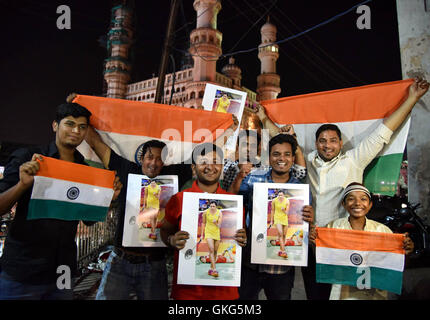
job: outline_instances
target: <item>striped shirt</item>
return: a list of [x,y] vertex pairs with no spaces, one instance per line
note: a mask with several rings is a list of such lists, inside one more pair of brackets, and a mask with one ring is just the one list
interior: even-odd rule
[[[225,159],[224,161],[223,176],[222,181],[223,179],[223,189],[228,190],[240,171],[239,166],[239,160],[233,161],[229,159]],[[306,178],[307,172],[306,167],[301,166],[296,164],[292,165],[292,175],[298,179],[302,180]],[[263,168],[268,169],[268,167],[257,164],[256,167],[259,168]]]
[[389,141],[393,132],[381,122],[374,132],[364,139],[353,149],[341,153],[330,161],[326,162],[320,158],[316,150],[312,152],[306,157],[308,173],[308,181],[312,192],[315,214],[315,222],[317,226],[323,226],[334,220],[347,216],[347,214],[341,204],[341,195],[344,188],[352,182],[357,182],[362,183],[363,179],[363,174],[366,167],[377,155]]

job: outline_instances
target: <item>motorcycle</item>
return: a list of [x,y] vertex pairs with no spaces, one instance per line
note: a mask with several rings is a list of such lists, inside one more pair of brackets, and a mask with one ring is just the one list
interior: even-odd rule
[[414,243],[414,252],[408,256],[407,268],[426,267],[430,267],[430,226],[426,225],[425,221],[426,219],[421,218],[417,213],[418,208],[420,208],[421,204],[414,204],[409,203],[406,197],[374,195],[372,198],[373,202],[373,206],[368,214],[368,218],[382,223],[390,228],[395,233],[403,233],[408,232],[410,237]]

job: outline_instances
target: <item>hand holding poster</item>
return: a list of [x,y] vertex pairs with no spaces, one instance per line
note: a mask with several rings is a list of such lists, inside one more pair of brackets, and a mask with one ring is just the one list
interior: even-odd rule
[[161,240],[159,228],[164,218],[166,204],[172,196],[178,192],[178,177],[175,175],[156,176],[158,177],[151,179],[144,175],[129,174],[127,190],[126,207],[124,225],[123,240],[122,244],[126,247],[165,247],[165,245]]
[[185,192],[183,202],[181,230],[186,231],[190,234],[190,238],[183,249],[179,251],[178,278],[178,284],[222,286],[240,286],[241,254],[241,248],[234,239],[236,231],[242,228],[243,214],[242,196],[234,195],[199,193],[193,193]]
[[254,183],[253,210],[251,249],[251,262],[260,264],[283,265],[307,266],[308,240],[309,224],[302,219],[302,207],[309,204],[309,186],[305,184]]

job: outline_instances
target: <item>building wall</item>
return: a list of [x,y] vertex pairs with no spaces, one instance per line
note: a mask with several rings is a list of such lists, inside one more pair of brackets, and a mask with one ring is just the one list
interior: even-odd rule
[[[430,1],[426,0],[396,0],[397,8],[399,32],[399,39],[401,51],[402,73],[404,79],[420,76],[430,80]],[[430,136],[430,127],[428,123],[430,118],[430,93],[428,92],[417,104],[414,108],[411,115],[411,124],[407,144],[408,168],[408,189],[409,201],[413,203],[421,203],[423,207],[420,209],[419,214],[430,216],[430,142],[428,137]],[[425,5],[427,1],[427,12]]]

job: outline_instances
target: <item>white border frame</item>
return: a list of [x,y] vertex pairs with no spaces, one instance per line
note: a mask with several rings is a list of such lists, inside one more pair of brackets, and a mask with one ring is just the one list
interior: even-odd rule
[[[240,195],[216,194],[206,193],[197,193],[185,192],[183,195],[183,201],[181,230],[189,232],[190,237],[187,241],[185,247],[179,251],[179,255],[177,281],[178,284],[195,285],[222,286],[233,286],[240,287],[242,252],[242,248],[237,244],[236,246],[235,263],[235,271],[233,280],[212,279],[208,280],[195,278],[196,257],[196,250],[198,226],[198,219],[196,222],[196,216],[199,212],[199,200],[201,199],[228,200],[237,202],[237,207],[236,222],[237,230],[243,228],[243,197]],[[185,259],[185,254],[189,248],[193,250],[193,258],[189,259]]]
[[247,94],[246,92],[237,90],[208,83],[206,85],[204,95],[202,100],[202,104],[205,110],[212,111],[216,93],[217,90],[224,91],[232,94],[239,95],[241,98],[239,111],[236,116],[238,120],[239,124],[233,135],[229,137],[225,145],[225,148],[235,152],[238,135],[240,129],[240,125],[246,101]]
[[[303,239],[301,259],[300,261],[295,260],[267,259],[267,235],[268,197],[268,189],[301,190],[303,194],[304,206],[309,204],[309,184],[270,183],[254,183],[253,188],[253,212],[252,227],[253,225],[251,244],[251,263],[275,265],[300,266],[307,266],[308,256],[308,246],[309,224],[303,220]],[[262,234],[264,237],[262,241],[257,241],[257,237]]]
[[[156,241],[148,239],[148,241],[143,241],[139,240],[139,232],[136,228],[136,224],[130,225],[129,221],[134,215],[136,218],[139,213],[140,209],[141,192],[142,188],[142,179],[150,179],[150,178],[145,175],[132,174],[128,174],[128,179],[125,212],[122,245],[125,247],[167,247],[162,241],[158,227],[156,230],[158,236]],[[173,180],[173,184],[168,184],[169,186],[173,186],[173,192],[172,196],[178,192],[178,175],[162,175],[151,179],[164,179],[168,179]]]

